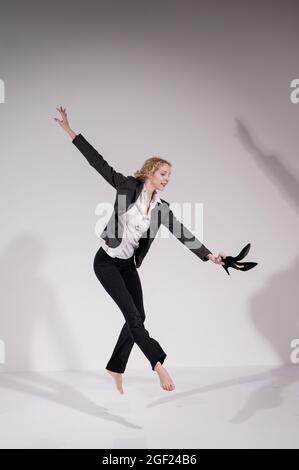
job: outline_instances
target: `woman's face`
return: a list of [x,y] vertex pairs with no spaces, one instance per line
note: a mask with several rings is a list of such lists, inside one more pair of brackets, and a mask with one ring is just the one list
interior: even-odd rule
[[171,171],[171,167],[167,164],[162,164],[155,172],[154,174],[149,177],[149,179],[156,190],[164,190],[170,179]]

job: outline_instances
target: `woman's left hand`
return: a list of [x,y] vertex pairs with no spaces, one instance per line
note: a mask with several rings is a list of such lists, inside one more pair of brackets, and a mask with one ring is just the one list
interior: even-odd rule
[[218,256],[211,254],[208,255],[208,258],[213,262],[216,264],[224,265],[225,264],[222,260],[221,257],[224,258],[226,258],[226,254],[223,252],[219,252]]

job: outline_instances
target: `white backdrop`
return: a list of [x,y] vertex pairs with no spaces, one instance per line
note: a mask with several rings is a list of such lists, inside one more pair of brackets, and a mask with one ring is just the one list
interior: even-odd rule
[[[86,137],[116,170],[132,175],[150,155],[157,154],[173,162],[171,181],[161,197],[172,203],[203,203],[203,242],[214,253],[236,254],[248,241],[253,245],[247,259],[260,264],[248,273],[232,271],[229,277],[221,267],[210,262],[204,263],[174,238],[156,239],[138,271],[143,285],[147,330],[157,339],[168,354],[165,365],[171,367],[255,365],[275,365],[290,361],[290,341],[299,336],[297,291],[299,262],[298,254],[299,210],[298,118],[299,106],[290,102],[290,81],[297,77],[298,7],[293,1],[236,2],[180,1],[148,2],[143,1],[87,2],[16,3],[3,7],[0,16],[1,78],[5,84],[5,103],[0,104],[1,154],[1,296],[0,339],[5,342],[5,363],[0,366],[0,371],[21,370],[104,369],[124,321],[119,308],[106,293],[93,272],[93,258],[100,244],[95,233],[96,218],[95,209],[100,202],[114,202],[115,192],[88,163],[53,119],[58,105],[66,106],[72,128]],[[127,368],[149,367],[148,362],[135,344]]]

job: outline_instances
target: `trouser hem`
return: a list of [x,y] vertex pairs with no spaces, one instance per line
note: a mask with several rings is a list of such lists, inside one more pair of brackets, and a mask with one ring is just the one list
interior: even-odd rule
[[113,372],[120,373],[124,373],[125,370],[123,369],[121,370],[114,367],[106,366],[105,369],[110,371]]
[[165,352],[160,358],[153,363],[152,364],[152,368],[153,372],[156,365],[158,361],[159,362],[160,362],[162,365],[165,360],[167,356],[167,355]]

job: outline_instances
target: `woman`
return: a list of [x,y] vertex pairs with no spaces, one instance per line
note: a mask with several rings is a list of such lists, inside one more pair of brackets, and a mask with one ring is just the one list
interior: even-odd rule
[[152,369],[158,374],[161,387],[167,391],[175,390],[175,385],[168,372],[162,365],[167,355],[158,342],[150,336],[144,325],[145,317],[142,288],[137,270],[140,266],[150,247],[161,224],[165,225],[178,239],[203,261],[211,261],[216,264],[224,265],[220,257],[227,257],[222,251],[215,257],[182,223],[178,221],[169,207],[169,203],[158,197],[158,191],[163,191],[170,179],[171,171],[171,163],[159,157],[153,157],[146,160],[141,170],[136,172],[134,176],[125,176],[121,173],[115,171],[81,134],[77,134],[70,128],[65,107],[55,108],[59,111],[61,119],[53,118],[69,135],[74,145],[80,150],[87,160],[117,191],[117,195],[113,213],[101,236],[104,242],[95,255],[94,264],[94,272],[104,288],[116,303],[124,315],[125,321],[110,359],[106,367],[107,372],[113,377],[118,391],[123,395],[122,377],[132,348],[135,342],[149,361]]

